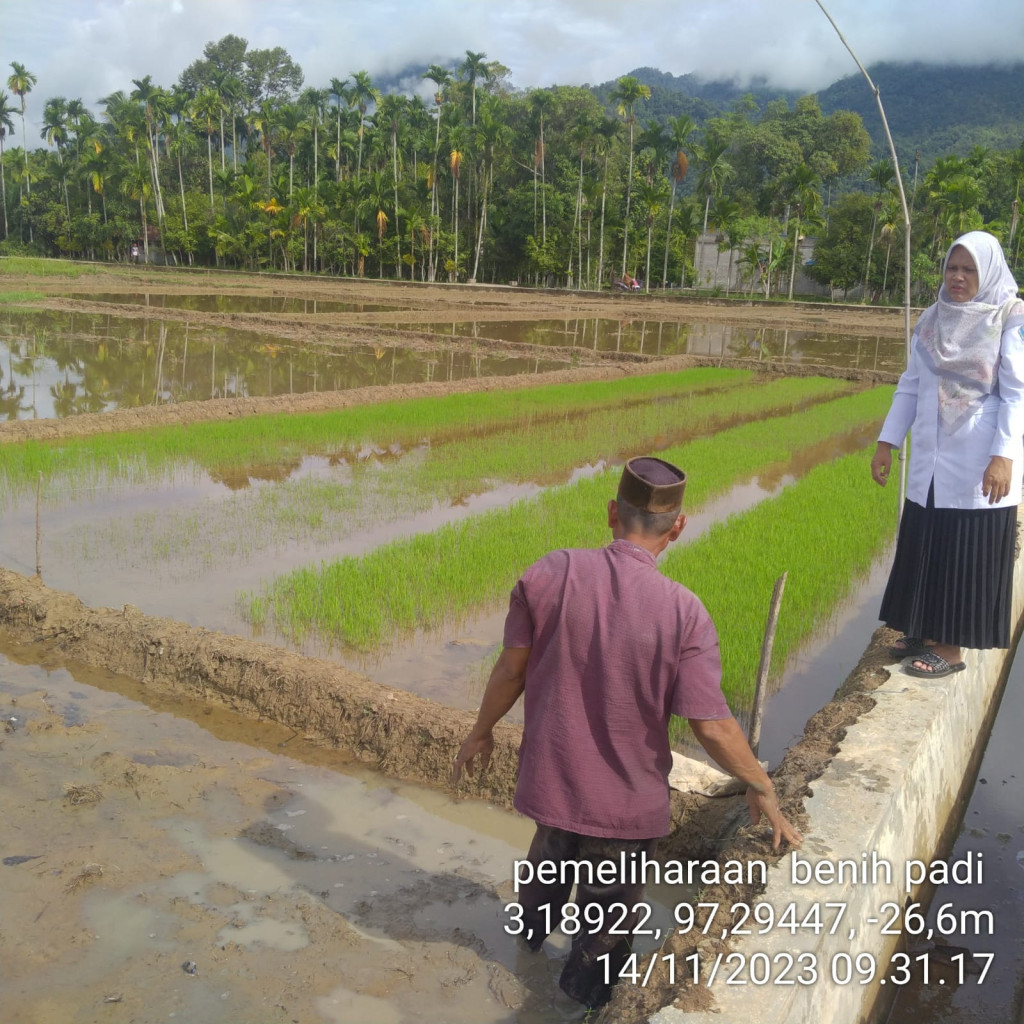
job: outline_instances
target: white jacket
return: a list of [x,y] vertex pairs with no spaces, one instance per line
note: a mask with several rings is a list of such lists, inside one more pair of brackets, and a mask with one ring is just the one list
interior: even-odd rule
[[[917,352],[917,333],[913,338],[909,364],[899,381],[892,405],[878,440],[898,447],[911,430],[911,449],[906,498],[925,507],[930,485],[934,479],[934,503],[936,507],[964,509],[1012,506],[1020,503],[1024,449],[1024,328],[1014,327],[1004,331],[1001,340],[997,388],[985,400],[980,410],[955,432],[947,435],[938,422],[938,376]],[[991,457],[995,455],[1012,459],[1012,479],[1007,497],[991,506],[982,492],[982,478]]]

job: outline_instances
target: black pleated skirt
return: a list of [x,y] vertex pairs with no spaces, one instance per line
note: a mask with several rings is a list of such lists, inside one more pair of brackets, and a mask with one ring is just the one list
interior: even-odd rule
[[1010,643],[1012,587],[1017,516],[1017,506],[988,509],[954,509],[934,508],[930,493],[928,508],[906,500],[900,525],[894,562],[878,616],[889,626],[911,636],[972,649],[1008,648]]

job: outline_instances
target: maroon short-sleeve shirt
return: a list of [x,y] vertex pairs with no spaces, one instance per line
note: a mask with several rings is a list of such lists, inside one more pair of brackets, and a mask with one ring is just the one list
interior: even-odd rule
[[524,695],[524,724],[515,807],[539,823],[590,836],[636,839],[666,835],[670,825],[667,777],[672,763],[667,727],[670,714],[704,720],[729,718],[731,714],[720,688],[721,670],[717,633],[707,611],[695,594],[659,573],[653,555],[625,540],[618,540],[600,550],[555,550],[527,569],[512,592],[504,633],[505,647],[530,647]]

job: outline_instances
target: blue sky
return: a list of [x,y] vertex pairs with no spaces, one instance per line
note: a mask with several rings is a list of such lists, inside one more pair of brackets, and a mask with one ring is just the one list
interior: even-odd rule
[[[28,99],[29,132],[38,139],[37,115],[48,96],[80,97],[98,113],[97,99],[147,74],[167,88],[210,41],[231,33],[247,38],[251,47],[283,46],[304,69],[307,85],[323,86],[362,68],[374,75],[391,74],[411,64],[445,63],[463,57],[468,48],[509,66],[514,84],[523,88],[606,81],[640,66],[743,82],[760,75],[781,86],[812,91],[857,70],[814,0],[468,0],[0,0],[0,89],[6,81],[11,60],[26,65],[39,79]],[[1021,60],[1024,37],[1024,1],[1010,0],[825,0],[827,8],[865,64],[880,60],[974,63]]]

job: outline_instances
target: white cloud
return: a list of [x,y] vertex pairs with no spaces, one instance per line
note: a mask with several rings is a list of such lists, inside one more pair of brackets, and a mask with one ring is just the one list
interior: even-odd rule
[[[676,74],[694,72],[705,78],[746,81],[761,76],[782,87],[814,90],[857,69],[814,0],[650,0],[632,3],[615,0],[93,0],[0,0],[0,70],[6,72],[12,59],[26,65],[39,79],[28,100],[30,121],[50,96],[80,97],[96,110],[98,99],[149,73],[158,84],[170,87],[188,64],[201,56],[204,45],[231,32],[247,39],[251,47],[283,46],[304,69],[307,84],[320,86],[364,68],[374,75],[393,74],[410,66],[461,59],[467,50],[480,51],[510,67],[514,83],[522,87],[603,82],[645,65]],[[1017,59],[1024,34],[1024,4],[1017,0],[898,0],[828,0],[827,7],[863,62],[902,60],[973,63]]]

